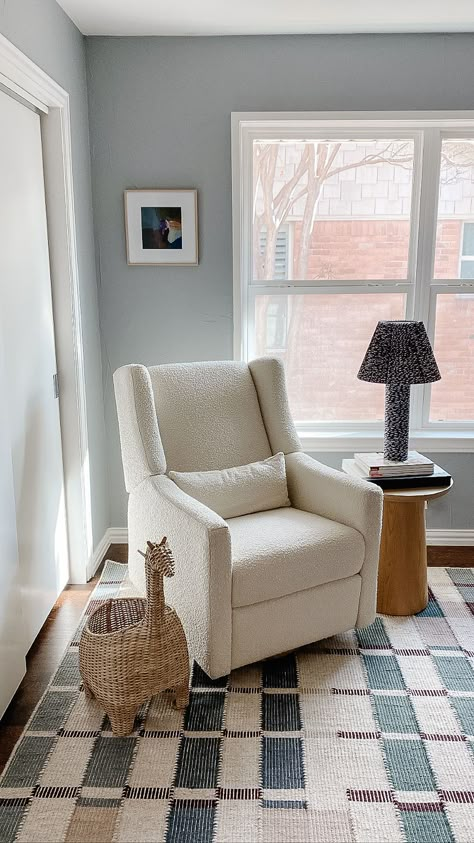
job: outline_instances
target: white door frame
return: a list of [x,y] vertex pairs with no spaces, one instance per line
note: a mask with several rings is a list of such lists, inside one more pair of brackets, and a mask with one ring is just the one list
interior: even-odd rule
[[84,362],[73,186],[69,94],[2,35],[0,35],[0,86],[16,97],[36,108],[41,114],[41,120],[53,307],[55,330],[56,354],[60,388],[60,411],[68,533],[70,582],[80,583],[87,582],[93,560],[93,547]]

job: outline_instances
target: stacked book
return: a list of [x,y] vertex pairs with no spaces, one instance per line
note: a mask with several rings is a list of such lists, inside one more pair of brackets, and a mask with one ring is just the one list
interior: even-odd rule
[[407,460],[400,462],[385,459],[382,453],[354,453],[354,467],[360,476],[387,489],[396,488],[424,487],[449,485],[451,479],[450,475],[423,455],[415,451],[409,451]]

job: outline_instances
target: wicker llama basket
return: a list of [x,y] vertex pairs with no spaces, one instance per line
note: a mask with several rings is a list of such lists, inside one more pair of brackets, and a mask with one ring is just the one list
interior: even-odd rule
[[166,537],[158,545],[148,542],[145,557],[147,599],[127,598],[109,600],[92,613],[82,633],[79,649],[79,665],[86,695],[97,699],[109,717],[114,735],[126,735],[132,731],[136,714],[141,704],[155,694],[166,689],[172,689],[176,708],[185,708],[189,699],[189,661],[187,644],[182,624],[175,611],[164,604],[163,576],[174,576],[174,561]]

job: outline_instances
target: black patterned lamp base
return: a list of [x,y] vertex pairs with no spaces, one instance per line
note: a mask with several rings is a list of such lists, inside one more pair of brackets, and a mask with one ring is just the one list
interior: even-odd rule
[[404,461],[408,459],[409,433],[410,391],[410,385],[386,384],[385,409],[384,456],[384,458],[394,461]]

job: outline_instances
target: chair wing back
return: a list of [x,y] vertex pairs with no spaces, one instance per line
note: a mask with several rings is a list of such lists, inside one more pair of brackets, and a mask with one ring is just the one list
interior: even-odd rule
[[285,454],[301,451],[301,445],[290,411],[287,393],[284,366],[280,359],[268,357],[253,359],[248,365],[257,390],[261,412],[270,444],[273,453],[283,452]]
[[156,366],[149,369],[159,427],[168,470],[191,471],[223,469],[267,458],[272,452],[260,410],[257,392],[247,363],[222,361]]
[[125,485],[128,493],[148,476],[165,473],[166,469],[166,460],[159,432],[149,371],[142,365],[135,364],[121,367],[114,374],[114,385],[118,417]]
[[138,365],[125,366],[115,372],[114,378],[126,488],[129,492],[146,477],[171,470],[188,471],[223,469],[264,459],[279,451],[287,453],[300,449],[300,444],[289,412],[283,367],[280,361],[270,358],[262,358],[250,364],[228,361],[160,365],[148,368]]

